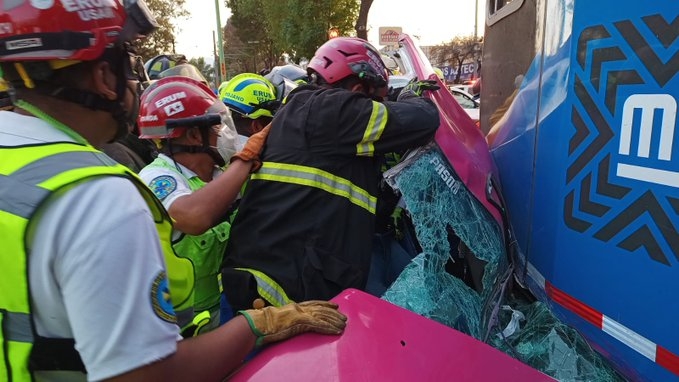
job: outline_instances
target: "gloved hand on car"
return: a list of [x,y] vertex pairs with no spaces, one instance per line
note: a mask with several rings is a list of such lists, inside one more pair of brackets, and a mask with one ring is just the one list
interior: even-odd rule
[[428,90],[431,91],[438,90],[441,88],[435,80],[417,80],[417,78],[413,78],[401,91],[397,98],[397,101],[400,101],[404,99],[417,97],[421,97],[424,92]]
[[337,310],[338,305],[330,302],[313,300],[297,303],[293,303],[278,307],[269,306],[257,309],[251,309],[238,312],[245,317],[253,332],[257,337],[256,344],[257,346],[286,339],[307,332],[337,335],[342,333],[346,325],[346,317]]

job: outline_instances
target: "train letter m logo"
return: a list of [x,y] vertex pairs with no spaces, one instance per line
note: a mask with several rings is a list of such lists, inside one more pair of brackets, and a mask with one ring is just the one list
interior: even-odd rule
[[[634,94],[627,99],[624,104],[621,128],[619,154],[623,157],[651,159],[670,162],[672,158],[673,145],[676,127],[677,102],[670,94]],[[617,163],[617,175],[621,177],[668,186],[679,188],[679,172],[646,166],[642,166],[625,163]],[[659,127],[660,131],[657,150],[653,150],[652,144],[654,140],[654,129]],[[638,145],[633,153],[633,136],[638,125]],[[639,124],[635,126],[635,113],[638,109],[640,113]],[[657,122],[656,113],[662,112],[662,118],[659,124]],[[657,152],[657,158],[650,158],[651,154]]]

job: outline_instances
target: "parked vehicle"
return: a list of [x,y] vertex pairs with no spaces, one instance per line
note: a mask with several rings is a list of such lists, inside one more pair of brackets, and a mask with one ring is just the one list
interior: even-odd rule
[[449,88],[452,92],[453,89],[456,89],[462,91],[466,93],[471,94],[473,86],[473,84],[456,84],[454,85],[450,85]]
[[478,122],[480,115],[480,104],[471,94],[456,87],[450,87],[449,89],[453,95],[455,99],[465,111],[474,122]]
[[[480,103],[471,96],[473,95],[452,86],[448,88],[457,102],[472,120],[475,123],[479,121],[480,111],[479,113]],[[411,79],[411,77],[404,75],[393,75],[389,77],[389,86],[396,91],[403,88]]]

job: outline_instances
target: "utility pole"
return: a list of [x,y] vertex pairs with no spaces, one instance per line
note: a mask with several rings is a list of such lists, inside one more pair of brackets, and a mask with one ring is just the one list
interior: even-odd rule
[[255,40],[253,41],[247,41],[248,47],[253,49],[252,50],[253,68],[253,73],[257,73],[257,47],[260,42],[259,40]]
[[213,67],[215,82],[215,87],[218,87],[221,83],[223,81],[220,74],[220,62],[219,57],[217,53],[217,47],[216,42],[215,31],[212,31],[213,49]]
[[474,28],[474,37],[475,41],[478,40],[478,18],[479,4],[479,0],[475,0],[475,9]]
[[226,77],[225,69],[226,65],[224,60],[223,39],[223,32],[221,24],[220,13],[219,0],[215,0],[215,10],[217,26],[217,37],[219,57],[219,75],[216,82],[221,83]]

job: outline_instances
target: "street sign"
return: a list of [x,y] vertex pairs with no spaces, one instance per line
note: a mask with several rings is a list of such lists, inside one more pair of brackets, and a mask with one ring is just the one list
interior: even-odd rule
[[[460,80],[464,80],[473,78],[477,70],[477,66],[476,63],[464,63],[461,68]],[[455,66],[445,66],[441,68],[444,76],[447,81],[451,81],[455,80],[457,73],[458,68]]]
[[379,35],[379,45],[398,45],[398,37],[402,32],[402,27],[379,27],[378,31]]

